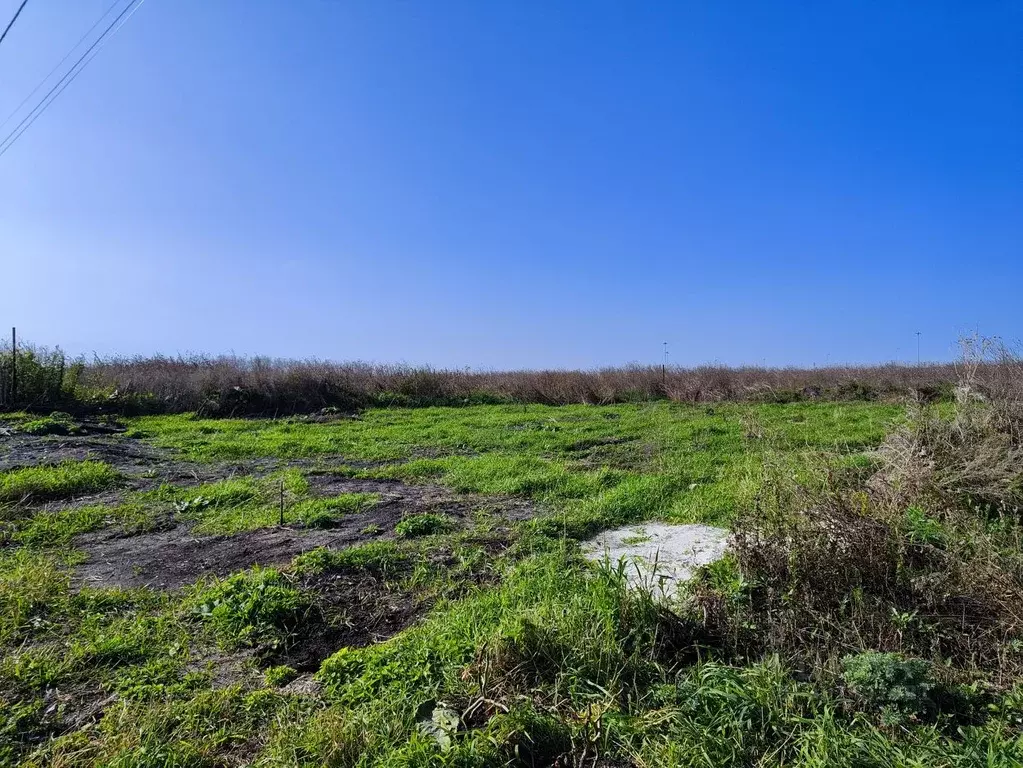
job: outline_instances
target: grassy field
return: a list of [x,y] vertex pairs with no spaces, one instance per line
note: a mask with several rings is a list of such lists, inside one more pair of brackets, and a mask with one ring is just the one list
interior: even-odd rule
[[[601,406],[488,405],[459,408],[376,409],[337,419],[211,420],[185,414],[136,418],[111,444],[140,444],[169,465],[120,465],[117,451],[0,473],[4,546],[0,556],[0,764],[40,766],[422,766],[1019,765],[1023,760],[1023,690],[1016,685],[1023,640],[1012,604],[1020,583],[1018,518],[973,494],[969,513],[918,489],[882,486],[885,438],[917,418],[901,406],[868,402],[692,405],[658,402]],[[311,547],[285,563],[202,577],[178,589],[84,583],[77,576],[105,535],[119,546],[216,534],[222,548],[260,536],[328,535],[350,520],[361,538],[351,546]],[[708,569],[669,607],[626,588],[622,564],[593,565],[581,558],[578,541],[611,526],[650,520],[711,523],[733,528],[734,553]],[[395,517],[376,513],[407,486],[427,500]],[[15,431],[31,417],[8,418]]]

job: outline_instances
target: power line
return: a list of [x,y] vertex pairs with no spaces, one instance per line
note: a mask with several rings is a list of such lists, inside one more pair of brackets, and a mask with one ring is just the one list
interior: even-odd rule
[[146,0],[130,0],[129,4],[120,13],[104,30],[101,34],[64,75],[8,135],[0,143],[0,158],[4,155],[35,121],[60,95],[77,77],[93,59],[103,44],[119,30],[143,4]]
[[0,128],[6,126],[21,110],[24,106],[62,66],[110,13],[123,0],[115,0],[82,36],[68,51],[60,61],[53,68],[0,124]]
[[23,0],[11,20],[7,25],[2,34],[0,34],[0,44],[1,44],[14,24],[17,20],[26,4],[27,4],[27,0]]

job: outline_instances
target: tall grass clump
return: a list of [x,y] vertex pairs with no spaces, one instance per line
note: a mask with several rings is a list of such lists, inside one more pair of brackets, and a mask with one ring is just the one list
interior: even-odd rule
[[[1023,563],[1020,553],[1021,536],[1020,393],[1018,380],[999,374],[1019,362],[1003,347],[968,339],[955,403],[950,406],[920,406],[880,449],[877,472],[865,482],[851,482],[826,463],[794,473],[788,465],[767,461],[756,504],[735,522],[732,559],[711,569],[696,590],[695,600],[702,608],[709,627],[730,654],[749,659],[775,653],[814,679],[845,692],[845,706],[861,709],[885,724],[908,719],[961,725],[984,720],[985,712],[1023,683]],[[996,350],[999,368],[982,365],[990,350]],[[994,383],[984,374],[999,371]]]

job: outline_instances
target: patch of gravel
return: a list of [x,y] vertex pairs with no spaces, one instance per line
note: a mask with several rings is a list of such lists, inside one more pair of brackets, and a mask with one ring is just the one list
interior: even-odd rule
[[676,596],[680,584],[690,578],[698,567],[714,562],[724,556],[727,548],[728,530],[717,527],[697,524],[677,525],[651,523],[628,526],[604,532],[583,544],[583,553],[589,559],[596,562],[608,561],[613,565],[624,560],[627,580],[631,587],[645,590],[658,597],[670,598]]

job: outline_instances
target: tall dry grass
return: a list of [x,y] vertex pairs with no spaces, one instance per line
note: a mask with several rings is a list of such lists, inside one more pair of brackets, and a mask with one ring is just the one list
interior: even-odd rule
[[324,407],[355,408],[371,405],[452,405],[469,403],[510,402],[550,404],[605,404],[663,399],[687,403],[750,400],[784,402],[809,399],[877,399],[911,397],[929,400],[951,395],[957,372],[953,364],[856,366],[836,366],[816,369],[707,366],[690,368],[635,365],[582,371],[560,370],[477,371],[354,362],[300,361],[261,358],[156,356],[95,360],[82,371],[81,386],[116,401],[149,410],[178,411],[200,410],[211,414],[280,414],[313,411]]
[[[740,655],[778,653],[811,675],[834,675],[847,656],[875,651],[928,660],[937,679],[950,685],[972,685],[973,704],[984,705],[990,692],[1023,684],[1023,518],[1023,358],[996,340],[964,339],[953,405],[917,406],[874,455],[870,476],[840,471],[840,463],[804,461],[799,479],[791,466],[765,461],[762,487],[753,506],[735,520],[732,551],[740,575],[730,590],[714,586],[698,597],[727,645]],[[960,714],[971,709],[961,701],[950,705]],[[756,429],[748,431],[751,440],[766,439]]]

